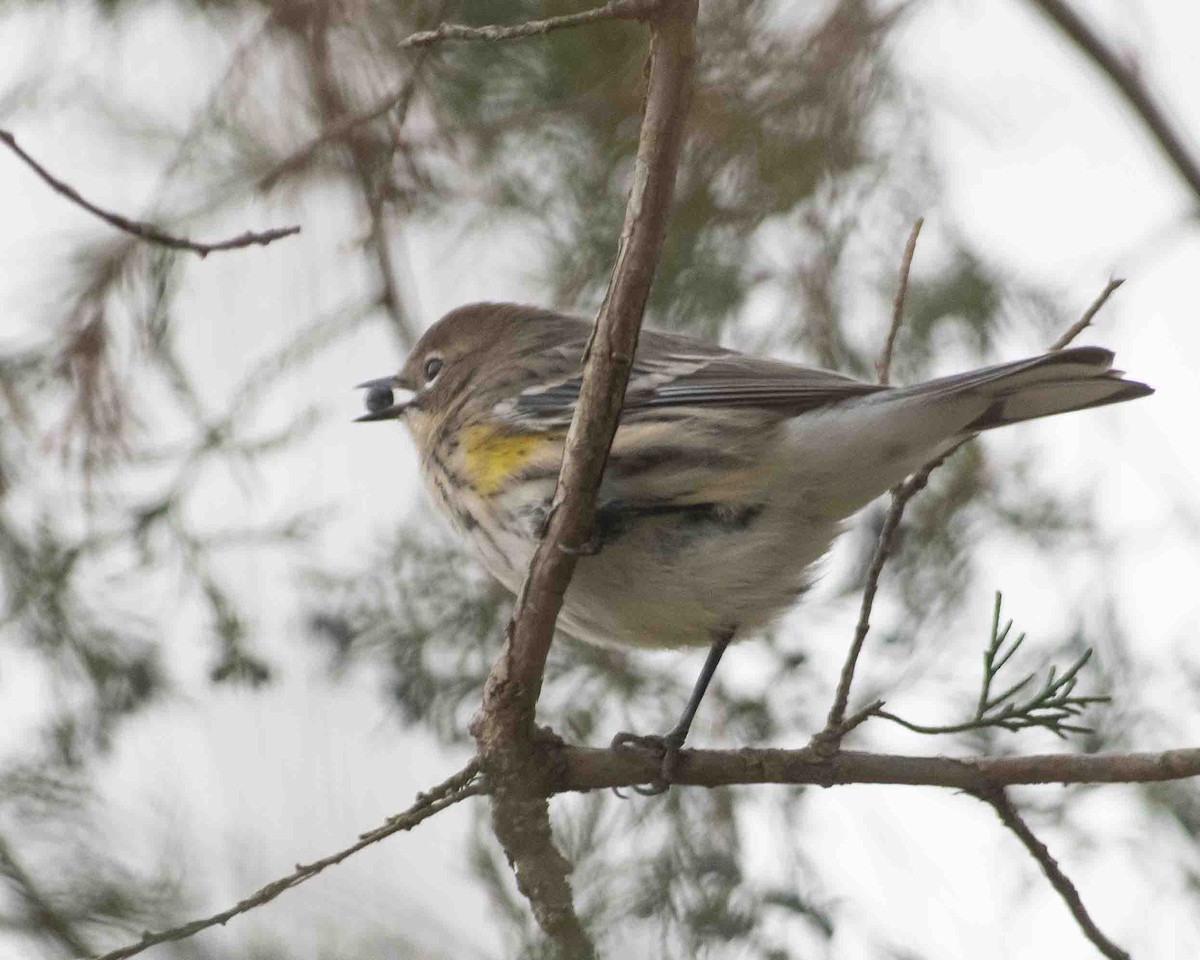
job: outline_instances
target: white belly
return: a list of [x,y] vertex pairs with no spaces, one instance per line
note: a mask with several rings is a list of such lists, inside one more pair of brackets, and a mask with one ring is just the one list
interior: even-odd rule
[[[769,507],[746,507],[723,514],[701,510],[642,516],[631,514],[616,533],[605,539],[598,554],[580,557],[558,621],[563,630],[576,638],[599,645],[647,647],[708,646],[716,633],[733,630],[743,634],[763,626],[788,609],[809,583],[809,567],[827,551],[840,526],[836,518],[811,518],[793,492],[791,496],[779,495]],[[488,509],[492,519],[484,523],[456,518],[456,525],[481,563],[514,594],[519,590],[535,549],[541,514],[513,523],[516,511],[503,495],[487,501],[471,497],[471,514]],[[547,484],[546,503],[553,487]]]

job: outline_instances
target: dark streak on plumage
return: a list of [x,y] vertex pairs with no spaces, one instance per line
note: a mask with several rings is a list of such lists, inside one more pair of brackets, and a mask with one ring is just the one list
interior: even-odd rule
[[[746,530],[761,514],[764,508],[762,504],[699,503],[695,504],[633,504],[622,501],[611,501],[602,505],[597,511],[595,537],[602,545],[614,542],[626,534],[638,523],[659,518],[670,518],[678,524],[671,536],[674,541],[680,536],[689,540],[703,534],[704,526],[716,526],[727,532]],[[681,541],[672,546],[683,545]]]

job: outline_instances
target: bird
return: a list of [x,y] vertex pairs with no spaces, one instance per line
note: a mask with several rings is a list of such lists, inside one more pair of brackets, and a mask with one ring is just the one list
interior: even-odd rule
[[[1098,346],[1073,347],[907,386],[885,386],[822,369],[742,353],[687,336],[644,328],[633,356],[622,411],[597,496],[593,533],[566,592],[557,626],[584,643],[627,648],[708,647],[709,654],[679,722],[666,735],[617,734],[613,746],[653,750],[662,758],[658,778],[640,793],[666,790],[701,700],[730,641],[765,628],[795,604],[848,518],[920,467],[978,433],[1042,417],[1136,399],[1154,391],[1113,369],[1114,353]],[[437,507],[483,566],[514,595],[518,592],[546,522],[582,381],[584,357],[593,328],[588,320],[533,306],[485,302],[453,309],[420,336],[398,373],[362,382],[367,410],[360,422],[403,421],[416,444],[423,478]]]

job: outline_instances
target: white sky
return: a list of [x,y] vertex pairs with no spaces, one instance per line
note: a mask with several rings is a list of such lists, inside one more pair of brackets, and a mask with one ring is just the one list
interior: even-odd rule
[[[1098,483],[1107,528],[1121,539],[1120,553],[1060,573],[1070,591],[1081,596],[1102,575],[1122,585],[1121,618],[1153,663],[1170,662],[1198,619],[1200,449],[1193,418],[1200,405],[1200,337],[1195,292],[1200,273],[1200,231],[1183,223],[1195,204],[1109,85],[1021,0],[927,0],[903,31],[897,54],[928,96],[947,203],[926,213],[932,231],[959,224],[971,240],[1020,275],[1052,287],[1082,310],[1114,273],[1129,279],[1086,339],[1116,349],[1121,367],[1160,390],[1152,400],[1027,426],[1046,448],[1046,471],[1063,483]],[[415,733],[398,737],[376,684],[361,676],[333,689],[322,678],[318,655],[297,640],[300,624],[281,610],[259,624],[288,657],[279,683],[255,696],[208,688],[203,679],[211,649],[171,649],[185,697],[134,722],[120,740],[108,782],[110,824],[134,863],[153,863],[167,841],[208,899],[196,912],[219,908],[280,873],[348,843],[460,763]],[[1011,843],[987,812],[958,797],[917,790],[856,788],[816,796],[813,849],[847,911],[929,959],[1094,956],[1032,863],[995,859]],[[337,954],[337,929],[404,927],[440,944],[454,930],[464,957],[496,945],[492,925],[462,923],[486,912],[460,852],[467,815],[459,809],[358,858],[211,937],[210,943],[285,936],[299,958]],[[222,358],[265,351],[296,325],[346,297],[326,208],[300,211],[306,235],[264,250],[213,257],[190,268],[177,319],[214,395],[237,374]],[[338,505],[330,531],[312,550],[350,562],[421,501],[413,492],[413,451],[373,429],[350,428],[339,418],[318,433],[306,459],[257,483],[249,509],[267,517],[315,500]],[[1200,153],[1200,5],[1183,0],[1076,2],[1139,55],[1140,67]],[[0,164],[0,333],[18,330],[44,277],[31,267],[89,224],[5,153]],[[1167,960],[1198,955],[1200,930],[1171,907],[1172,890],[1113,876],[1120,863],[1104,854],[1059,850],[1106,933],[1141,956]],[[535,296],[522,276],[528,257],[519,245],[415,231],[406,242],[423,323],[463,301]],[[80,124],[77,110],[66,121],[22,122],[16,133],[34,154],[100,203],[135,214],[154,185],[153,168],[96,120]],[[182,33],[166,15],[148,14],[121,56],[92,65],[97,74],[116,76],[158,110],[203,99],[195,64],[220,61],[219,48],[180,51]],[[93,23],[58,7],[54,15],[22,16],[0,39],[5,79],[55,57],[74,63],[94,57]],[[320,403],[351,416],[358,402],[346,385],[386,372],[400,361],[381,334],[363,335],[330,353],[321,383],[300,385],[281,402]],[[988,573],[1025,626],[1061,623],[1056,596],[1064,584],[1031,571],[1026,557],[991,549]],[[1111,828],[1121,809],[1093,796],[1078,814]],[[280,570],[247,568],[239,579],[248,591],[271,590]],[[833,949],[838,960],[870,957],[864,944],[843,933]],[[288,214],[251,210],[235,230],[292,221]],[[0,694],[11,698],[10,676],[0,674]],[[1014,353],[1039,346],[1014,341]]]

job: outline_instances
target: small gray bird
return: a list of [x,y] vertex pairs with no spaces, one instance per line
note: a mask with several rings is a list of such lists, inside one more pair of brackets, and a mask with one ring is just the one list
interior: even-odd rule
[[[632,366],[622,414],[596,503],[595,555],[581,557],[558,620],[564,631],[586,642],[631,647],[710,646],[709,658],[678,725],[664,737],[618,736],[617,742],[661,749],[662,772],[652,791],[664,790],[700,700],[729,641],[765,626],[790,607],[809,582],[811,567],[829,548],[845,519],[931,459],[979,432],[1035,418],[1130,400],[1154,391],[1112,369],[1113,353],[1100,347],[1076,347],[906,387],[884,387],[820,369],[745,355],[687,337],[644,329]],[[592,325],[582,319],[522,305],[483,302],[453,310],[424,333],[397,375],[366,382],[367,421],[404,419],[417,445],[423,474],[435,501],[484,566],[514,594],[522,583],[546,517],[582,379],[582,358]],[[412,395],[395,403],[397,388]]]

